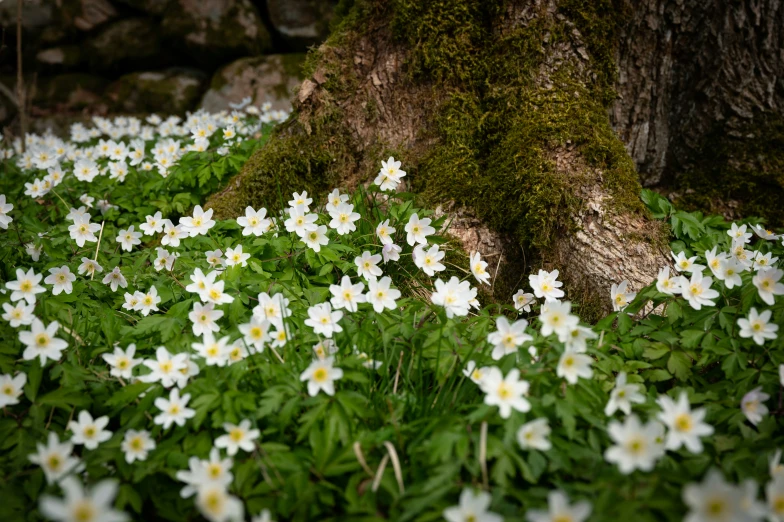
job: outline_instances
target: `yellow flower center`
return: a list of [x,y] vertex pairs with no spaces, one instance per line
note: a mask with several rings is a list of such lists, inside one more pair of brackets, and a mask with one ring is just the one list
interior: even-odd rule
[[77,522],[90,522],[94,520],[96,515],[95,509],[93,505],[89,501],[85,500],[81,500],[74,506],[72,511],[73,519]]
[[691,431],[693,426],[693,422],[691,416],[685,413],[682,413],[675,418],[674,424],[676,429],[680,431],[687,432]]
[[244,431],[239,428],[235,428],[230,431],[229,436],[233,442],[240,442],[244,437]]
[[317,368],[313,374],[313,379],[317,382],[325,382],[328,378],[328,374],[326,369],[324,368]]
[[504,400],[507,400],[512,397],[512,390],[510,386],[506,383],[502,382],[497,389],[497,393],[500,398]]
[[54,471],[58,471],[60,468],[62,464],[62,460],[60,459],[59,455],[50,455],[49,459],[48,457],[47,463],[48,467]]
[[50,340],[49,336],[43,333],[36,336],[36,344],[40,347],[44,347],[48,345]]

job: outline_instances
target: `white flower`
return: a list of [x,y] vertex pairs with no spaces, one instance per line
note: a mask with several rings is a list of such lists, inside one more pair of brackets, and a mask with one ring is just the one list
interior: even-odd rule
[[114,500],[118,489],[117,482],[113,480],[104,480],[98,483],[86,492],[77,477],[70,476],[61,480],[60,485],[65,496],[61,499],[48,495],[41,495],[39,506],[41,512],[47,519],[63,522],[125,522],[130,518],[124,513],[113,508]]
[[484,399],[485,404],[492,406],[498,406],[501,418],[508,418],[511,414],[512,409],[523,412],[527,412],[531,409],[531,405],[524,396],[528,394],[529,384],[527,381],[519,379],[520,373],[518,369],[512,369],[505,378],[500,369],[496,367],[489,367],[484,378],[480,381],[480,386],[486,395]]
[[240,499],[229,494],[227,490],[223,485],[209,483],[200,487],[197,492],[196,505],[203,516],[211,522],[234,522],[244,520],[244,505]]
[[25,244],[25,251],[32,259],[35,262],[39,261],[41,254],[43,250],[43,245],[36,246],[34,243],[30,242]]
[[327,226],[321,225],[312,230],[306,231],[302,237],[303,242],[310,248],[316,252],[320,252],[322,245],[326,245],[330,242],[327,236]]
[[761,251],[757,251],[755,257],[753,261],[753,267],[755,271],[765,268],[770,267],[775,265],[779,258],[777,257],[772,257],[771,251],[764,255]]
[[486,270],[487,266],[487,262],[481,260],[480,252],[475,252],[470,255],[470,269],[472,273],[479,283],[483,283],[489,285],[489,281],[490,275]]
[[741,401],[741,410],[748,420],[751,423],[756,426],[769,411],[764,402],[770,398],[770,395],[763,392],[761,387],[758,387],[745,394]]
[[[217,305],[232,303],[235,298],[229,295],[224,292],[225,281],[218,281],[209,285],[206,289],[200,296],[203,301],[213,303]],[[212,274],[208,274],[208,277]]]
[[40,361],[41,367],[45,365],[47,358],[55,362],[61,357],[61,353],[67,346],[67,342],[61,339],[54,337],[59,327],[59,323],[55,320],[46,326],[39,318],[33,318],[30,331],[23,331],[19,333],[19,339],[26,347],[23,353],[23,360],[32,360],[38,357]]
[[215,309],[215,305],[212,303],[203,304],[196,302],[191,312],[189,312],[189,318],[193,323],[192,329],[195,336],[200,336],[207,332],[218,332],[220,329],[216,321],[225,315],[223,311]]
[[324,339],[313,346],[313,351],[317,358],[323,360],[328,356],[337,353],[338,348],[333,339]]
[[712,469],[707,474],[702,484],[687,484],[682,491],[683,500],[690,510],[683,522],[733,522],[747,520],[741,504],[742,497],[739,489],[727,483],[719,471]]
[[309,318],[304,321],[304,324],[313,328],[314,332],[318,335],[323,335],[331,339],[333,333],[338,333],[344,331],[338,323],[343,316],[343,312],[339,310],[333,311],[330,303],[326,302],[312,306],[308,310],[308,314]]
[[245,216],[238,217],[236,221],[243,228],[242,233],[243,236],[247,236],[251,235],[260,236],[270,228],[271,221],[265,217],[267,212],[266,208],[262,208],[257,211],[250,206],[245,208]]
[[18,404],[19,398],[23,392],[23,388],[27,381],[27,376],[24,372],[20,372],[15,376],[13,377],[9,374],[4,374],[0,375],[0,408],[4,408],[7,406]]
[[580,501],[571,506],[568,497],[561,490],[551,491],[548,495],[548,510],[529,510],[526,514],[526,519],[530,522],[583,522],[590,516],[592,509],[590,502],[586,501]]
[[693,274],[704,270],[705,266],[695,263],[698,258],[696,255],[687,259],[683,251],[677,254],[671,251],[671,255],[674,260],[675,269],[680,272],[688,272]]
[[67,427],[74,433],[71,440],[74,444],[84,445],[86,449],[92,450],[97,448],[99,444],[110,439],[113,434],[109,431],[104,429],[108,424],[109,418],[105,416],[94,419],[88,411],[83,410],[78,413],[78,421],[71,421]]
[[742,280],[740,274],[746,269],[740,262],[733,258],[731,259],[727,259],[720,262],[719,267],[715,274],[718,279],[724,282],[725,286],[729,289],[742,285]]
[[30,325],[33,321],[35,304],[26,304],[26,301],[19,301],[13,305],[9,303],[3,303],[2,306],[5,313],[2,314],[2,318],[10,323],[10,326],[16,328],[22,325]]
[[382,159],[382,166],[373,183],[379,186],[381,191],[395,190],[402,179],[406,175],[405,171],[400,170],[401,162],[395,160],[391,155],[385,163]]
[[125,433],[121,448],[124,453],[126,462],[130,464],[137,460],[142,461],[147,460],[148,452],[155,449],[156,445],[155,441],[150,437],[150,433],[144,429],[139,431],[130,429]]
[[119,267],[115,267],[111,272],[107,273],[103,279],[101,283],[109,285],[112,291],[116,291],[118,287],[127,288],[127,282],[125,278],[122,274]]
[[142,315],[146,316],[152,311],[158,311],[157,304],[161,302],[161,298],[158,294],[156,286],[152,286],[148,292],[144,294],[140,297],[139,305],[139,309]]
[[124,295],[125,302],[122,306],[123,309],[137,311],[139,310],[139,304],[144,294],[137,291],[132,294],[127,291]]
[[206,251],[205,254],[207,261],[211,268],[222,267],[224,264],[223,253],[220,248],[212,251]]
[[176,260],[178,256],[178,254],[170,252],[163,248],[157,247],[156,249],[157,257],[154,262],[154,267],[156,271],[160,271],[164,269],[171,271]]
[[7,229],[9,224],[13,221],[13,218],[8,215],[10,211],[14,208],[14,204],[6,203],[6,197],[4,194],[0,194],[0,228]]
[[361,282],[353,285],[348,275],[344,275],[340,285],[330,285],[329,289],[333,296],[330,300],[333,306],[337,309],[344,308],[351,312],[356,312],[358,308],[358,304],[366,302],[365,296],[363,293],[365,285]]
[[394,243],[385,244],[382,248],[382,253],[384,264],[388,263],[390,261],[398,261],[400,257],[400,253],[402,252],[402,248]]
[[559,340],[565,343],[565,348],[569,351],[579,353],[583,353],[587,351],[587,340],[597,338],[598,336],[594,331],[589,328],[576,324],[568,329],[564,335],[559,334]]
[[779,522],[784,521],[784,475],[779,474],[779,475],[774,476],[772,481],[768,483],[765,489],[768,509],[771,515],[769,519],[772,522]]
[[74,224],[69,226],[70,237],[76,241],[77,246],[83,247],[86,241],[95,242],[98,240],[94,233],[101,229],[101,225],[89,222],[89,215],[86,217],[74,219]]
[[215,279],[220,273],[216,271],[212,271],[205,275],[200,268],[196,268],[190,278],[192,282],[184,288],[185,290],[192,293],[197,293],[202,301],[206,301],[208,297],[208,293],[211,286],[215,283]]
[[337,209],[338,205],[345,202],[349,201],[349,196],[345,194],[340,194],[339,189],[334,189],[328,196],[328,202],[325,208],[328,212]]
[[300,376],[300,381],[308,381],[307,387],[310,396],[316,396],[321,389],[328,395],[332,396],[335,392],[334,381],[343,377],[343,369],[333,367],[334,362],[334,358],[330,356],[322,360],[318,359],[314,360]]
[[254,307],[252,312],[254,316],[261,318],[265,318],[274,325],[282,325],[284,317],[288,317],[292,314],[288,306],[289,300],[279,293],[271,296],[266,293],[258,293],[258,305]]
[[611,421],[608,426],[608,433],[615,444],[607,449],[604,454],[606,460],[617,465],[622,474],[628,474],[637,469],[644,471],[651,471],[655,465],[656,461],[664,454],[664,447],[662,439],[664,428],[658,421],[651,421],[644,425],[640,421],[636,415],[629,415],[622,424],[616,421]]
[[541,333],[544,337],[555,333],[560,337],[566,338],[571,330],[580,322],[578,317],[570,314],[571,306],[571,301],[560,302],[547,302],[542,308],[539,318],[542,324]]
[[163,232],[164,221],[162,218],[161,212],[157,212],[153,215],[147,215],[145,218],[146,222],[139,226],[140,230],[146,235],[152,235]]
[[397,307],[396,300],[401,297],[401,292],[394,288],[390,288],[391,282],[391,278],[387,276],[377,280],[373,279],[369,280],[368,285],[368,291],[365,297],[367,302],[372,305],[376,313],[381,313],[386,309],[394,310]]
[[17,280],[6,282],[6,288],[12,291],[10,298],[12,302],[18,301],[23,299],[29,304],[35,305],[36,301],[36,294],[42,293],[46,291],[44,287],[40,285],[43,275],[35,273],[34,269],[30,268],[26,273],[22,269],[16,268],[16,274]]
[[382,244],[385,245],[392,244],[393,240],[391,236],[395,233],[395,229],[389,225],[389,219],[379,223],[376,228],[376,234]]
[[78,266],[78,272],[80,275],[84,275],[88,274],[92,276],[96,273],[100,273],[104,270],[97,262],[86,257],[81,258],[82,263]]
[[234,248],[226,248],[226,258],[225,262],[227,266],[232,266],[239,265],[243,267],[247,266],[247,261],[251,256],[247,253],[243,253],[243,248],[241,244]]
[[247,419],[243,419],[238,426],[230,423],[224,423],[223,427],[227,433],[217,438],[214,443],[216,448],[226,448],[228,456],[235,456],[240,449],[247,452],[252,452],[255,446],[254,441],[258,439],[261,432],[257,429],[251,429],[251,421]]
[[610,293],[614,311],[621,311],[636,297],[637,293],[635,292],[627,292],[628,281],[624,280],[618,285],[612,284]]
[[186,407],[190,399],[190,394],[186,394],[180,397],[180,393],[178,388],[172,389],[168,400],[161,397],[155,399],[154,405],[162,412],[153,419],[155,424],[162,425],[164,430],[167,429],[174,423],[181,427],[185,424],[186,420],[195,416],[195,410]]
[[102,358],[111,366],[110,375],[116,377],[130,379],[132,375],[132,369],[142,362],[142,359],[134,359],[136,348],[135,344],[128,344],[126,351],[116,346],[112,354],[103,354]]
[[217,366],[222,367],[228,364],[229,359],[228,354],[228,347],[229,337],[225,336],[217,340],[211,331],[205,331],[203,336],[201,342],[192,343],[192,346],[197,356],[204,358],[207,366]]
[[624,414],[629,415],[632,409],[632,404],[643,404],[645,401],[645,397],[641,392],[641,385],[633,383],[627,383],[627,376],[625,372],[619,372],[616,378],[616,384],[610,394],[610,398],[604,410],[606,416],[612,416],[619,408]]
[[435,233],[435,228],[431,226],[432,220],[428,218],[419,218],[417,213],[413,213],[410,217],[408,222],[405,227],[405,231],[407,232],[407,243],[412,246],[417,243],[423,245],[427,244],[427,236]]
[[309,211],[310,206],[312,203],[312,198],[309,198],[307,191],[303,191],[301,194],[294,192],[292,197],[294,198],[287,203],[291,208],[300,207],[304,208],[305,211]]
[[215,225],[215,221],[211,219],[213,214],[213,209],[203,210],[200,205],[196,205],[194,208],[192,217],[188,216],[180,218],[179,225],[183,227],[186,233],[191,237],[195,237],[199,235],[208,233],[209,229]]
[[705,255],[708,267],[713,272],[714,276],[720,278],[717,272],[719,271],[722,262],[729,258],[728,254],[724,252],[717,253],[718,247],[714,247],[711,251],[705,251]]
[[691,280],[684,276],[681,276],[680,281],[681,294],[688,302],[691,307],[696,310],[700,310],[702,306],[715,306],[715,302],[711,300],[718,298],[720,294],[715,290],[711,289],[712,277],[703,275],[701,271],[692,272]]
[[253,347],[258,352],[262,352],[264,348],[265,343],[270,340],[270,333],[271,323],[264,318],[259,318],[253,315],[249,323],[241,324],[238,327],[244,338],[246,344]]
[[552,445],[548,437],[550,436],[551,430],[549,426],[547,418],[539,418],[524,424],[517,430],[516,438],[522,449],[534,449],[542,451],[547,451],[551,449]]
[[481,368],[476,365],[475,361],[472,360],[467,363],[466,367],[463,371],[463,374],[476,384],[481,386],[483,380],[487,372],[488,368],[484,367]]
[[526,342],[532,341],[533,337],[524,332],[529,323],[525,319],[521,319],[511,324],[505,316],[499,316],[496,320],[496,324],[497,330],[489,334],[487,339],[494,347],[491,355],[494,360],[499,360],[506,355],[512,354],[516,353],[518,348]]
[[176,479],[187,484],[180,492],[181,498],[187,498],[193,496],[201,485],[215,484],[226,488],[233,480],[233,475],[230,471],[232,466],[232,458],[220,459],[220,450],[214,447],[210,450],[209,460],[201,460],[197,457],[192,457],[188,459],[189,470],[181,470],[176,472]]
[[188,232],[183,225],[179,225],[175,226],[170,220],[166,219],[164,222],[163,236],[160,243],[165,246],[177,247],[180,246],[181,239],[188,236]]
[[47,445],[37,443],[37,453],[29,455],[29,459],[32,463],[40,465],[43,470],[48,483],[52,484],[67,474],[76,471],[80,464],[79,459],[72,456],[73,447],[73,443],[69,441],[64,442],[60,442],[58,435],[53,431],[49,431],[48,436]]
[[434,285],[436,290],[431,296],[431,301],[435,304],[445,308],[447,318],[451,318],[455,316],[467,316],[471,304],[471,300],[476,297],[476,289],[471,288],[467,281],[459,281],[456,276],[452,276],[448,283],[444,283],[440,278],[435,281]]
[[382,270],[378,266],[379,261],[381,261],[381,255],[379,254],[371,255],[369,251],[364,251],[361,256],[356,257],[354,261],[357,268],[357,272],[360,277],[364,277],[369,281],[375,279],[383,274]]
[[544,298],[548,302],[553,302],[558,300],[564,296],[564,292],[559,288],[564,284],[557,280],[560,271],[554,269],[551,273],[540,269],[537,275],[529,275],[529,283],[534,291],[535,296],[539,298]]
[[187,378],[183,373],[187,368],[188,355],[184,353],[173,355],[164,347],[157,347],[155,360],[146,360],[142,363],[151,370],[151,373],[140,378],[144,382],[160,382],[166,388],[171,387],[182,380]]
[[738,240],[745,244],[749,242],[752,236],[752,233],[746,231],[748,227],[744,224],[738,227],[736,223],[732,223],[731,229],[726,232],[732,239],[734,241]]
[[780,236],[776,234],[771,230],[766,228],[761,225],[753,225],[751,228],[754,233],[759,237],[763,239],[773,241],[777,240]]
[[513,297],[513,301],[515,309],[520,313],[523,311],[527,312],[531,312],[531,304],[535,302],[535,296],[530,293],[526,293],[523,289],[519,289]]
[[754,252],[745,249],[745,243],[738,241],[733,241],[731,248],[731,254],[732,258],[739,262],[746,269],[751,268],[753,262]]
[[668,396],[660,395],[657,402],[662,409],[657,418],[662,421],[668,428],[666,443],[666,450],[676,450],[684,446],[692,453],[702,453],[703,447],[700,437],[712,435],[714,431],[713,427],[703,422],[706,412],[704,408],[691,410],[686,392],[680,392],[677,403]]
[[76,178],[81,181],[92,182],[95,177],[99,174],[98,166],[94,161],[87,159],[81,159],[74,164],[73,171]]
[[759,270],[752,278],[752,282],[757,289],[760,297],[763,301],[769,305],[774,305],[776,295],[784,295],[784,284],[779,281],[784,275],[784,271],[772,267]]
[[435,275],[435,272],[445,270],[445,266],[438,261],[442,260],[445,256],[445,253],[440,251],[438,245],[433,245],[426,251],[422,245],[417,245],[413,251],[413,259],[417,267],[424,271],[427,275],[431,277]]
[[483,491],[476,492],[466,487],[461,493],[459,501],[459,505],[446,508],[443,512],[443,517],[448,522],[503,522],[503,517],[488,510],[492,499],[490,493]]
[[340,203],[335,210],[329,212],[329,214],[332,219],[329,224],[329,227],[335,229],[340,236],[356,230],[355,222],[360,219],[361,215],[353,211],[354,205],[346,203]]
[[754,342],[761,346],[768,339],[772,340],[777,338],[778,325],[770,322],[772,313],[770,310],[764,310],[761,314],[757,312],[756,308],[752,307],[749,312],[748,318],[738,318],[737,323],[740,328],[739,335],[743,338],[753,338]]
[[590,356],[584,354],[572,352],[567,350],[560,357],[556,373],[558,377],[563,377],[571,384],[576,384],[579,377],[590,379],[593,374],[591,367],[593,360]]
[[315,214],[308,214],[308,209],[301,205],[299,205],[293,208],[289,208],[288,211],[290,217],[284,221],[284,225],[287,231],[296,233],[300,237],[304,237],[306,232],[316,230],[317,228],[316,222],[319,217]]

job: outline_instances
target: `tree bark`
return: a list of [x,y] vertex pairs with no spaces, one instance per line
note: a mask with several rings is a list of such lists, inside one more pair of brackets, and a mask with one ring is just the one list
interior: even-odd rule
[[[781,126],[784,96],[784,4],[779,0],[745,0],[728,2],[723,0],[627,0],[628,15],[618,40],[617,61],[619,74],[616,88],[618,95],[610,110],[612,123],[637,165],[643,185],[710,190],[711,186],[721,188],[709,194],[723,200],[755,201],[767,192],[767,203],[748,207],[749,212],[767,214],[781,225],[782,215],[767,210],[784,196],[784,175],[781,171]],[[701,186],[689,187],[687,182],[695,170],[708,180],[697,179]],[[744,178],[733,184],[732,175]]]
[[[650,219],[639,199],[638,175],[622,141],[613,133],[608,115],[616,69],[603,41],[617,34],[619,13],[611,3],[576,0],[525,0],[489,2],[458,0],[385,2],[358,0],[335,33],[310,57],[312,66],[296,97],[294,115],[247,164],[240,175],[207,203],[222,217],[236,217],[246,205],[276,207],[280,193],[304,189],[320,195],[334,186],[353,187],[372,180],[382,160],[392,153],[403,160],[409,188],[421,193],[425,200],[456,217],[452,229],[465,250],[497,255],[503,284],[493,286],[493,298],[507,302],[524,277],[537,267],[559,268],[567,283],[568,297],[582,304],[581,314],[591,317],[610,307],[609,286],[627,278],[635,290],[650,283],[667,260],[666,231]],[[641,141],[640,131],[628,130],[632,142]],[[626,115],[626,128],[641,124]],[[625,116],[616,103],[612,112]]]

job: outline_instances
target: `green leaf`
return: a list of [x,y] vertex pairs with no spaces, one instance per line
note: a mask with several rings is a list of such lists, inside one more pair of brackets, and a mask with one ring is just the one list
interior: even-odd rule
[[692,362],[689,356],[685,352],[679,351],[673,351],[668,359],[667,368],[671,373],[675,375],[677,379],[683,381],[687,379],[691,373],[691,368]]

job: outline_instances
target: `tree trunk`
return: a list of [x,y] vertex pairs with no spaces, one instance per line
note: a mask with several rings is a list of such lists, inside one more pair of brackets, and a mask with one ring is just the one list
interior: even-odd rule
[[642,185],[673,187],[689,202],[736,217],[747,217],[751,214],[766,215],[777,224],[784,224],[784,130],[782,115],[784,100],[784,5],[780,0],[640,0],[633,3],[618,40],[618,97],[612,105],[611,117],[612,123],[638,167]]
[[[763,16],[770,8],[781,21],[778,0],[746,0],[744,8],[714,11],[693,1],[529,0],[489,1],[461,0],[357,0],[328,41],[310,55],[308,76],[297,94],[294,115],[248,163],[239,176],[207,203],[223,217],[237,217],[246,205],[276,207],[282,194],[305,189],[320,196],[335,186],[352,187],[372,180],[382,160],[391,154],[403,161],[408,188],[420,193],[427,202],[454,216],[453,232],[467,250],[498,256],[501,284],[494,285],[494,299],[508,301],[524,276],[538,266],[559,268],[566,279],[569,297],[582,303],[581,314],[590,317],[609,307],[609,285],[627,278],[635,290],[651,282],[668,257],[666,230],[651,220],[640,201],[636,162],[645,184],[657,184],[683,168],[715,126],[716,116],[729,131],[745,112],[778,107],[770,72],[781,58],[781,26]],[[740,27],[758,29],[774,40],[760,39],[744,55],[731,57],[742,48],[740,36],[731,41],[725,36]],[[754,54],[748,66],[760,71],[753,81],[732,81],[742,71],[735,62]],[[714,44],[729,55],[711,62]],[[704,49],[691,65],[689,45]]]

